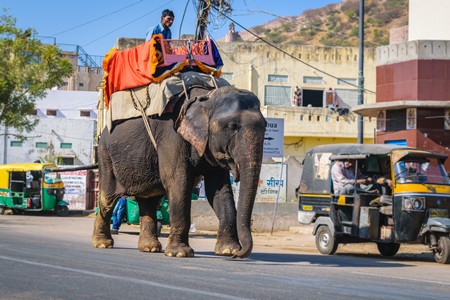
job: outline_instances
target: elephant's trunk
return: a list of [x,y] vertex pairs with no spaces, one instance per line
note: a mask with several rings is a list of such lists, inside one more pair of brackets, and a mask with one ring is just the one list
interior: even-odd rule
[[249,256],[253,247],[253,242],[251,232],[251,218],[257,190],[261,167],[263,150],[263,146],[264,132],[258,134],[253,131],[249,131],[243,134],[246,142],[237,147],[240,159],[237,160],[238,170],[240,177],[240,191],[237,206],[237,225],[238,237],[243,248],[232,256],[234,257],[244,258]]

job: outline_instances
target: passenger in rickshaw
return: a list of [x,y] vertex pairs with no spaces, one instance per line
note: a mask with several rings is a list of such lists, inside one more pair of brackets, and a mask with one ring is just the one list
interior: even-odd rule
[[390,166],[388,158],[382,163],[383,167],[383,171],[382,169],[384,175],[380,177],[376,180],[377,184],[379,184],[381,188],[382,194],[380,198],[380,203],[386,205],[392,205],[392,183]]
[[373,178],[363,175],[358,171],[355,177],[355,160],[347,159],[342,161],[336,161],[333,166],[331,170],[331,174],[333,183],[333,190],[336,195],[350,195],[354,194],[355,190],[355,184],[356,182],[357,192],[375,192],[378,190],[374,184]]

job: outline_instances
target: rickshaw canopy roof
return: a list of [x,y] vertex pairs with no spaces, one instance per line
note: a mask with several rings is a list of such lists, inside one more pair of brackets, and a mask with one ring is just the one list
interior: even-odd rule
[[22,171],[20,170],[27,171],[32,171],[43,170],[49,168],[53,168],[57,166],[53,163],[15,163],[11,164],[4,164],[0,165],[0,171],[5,171],[9,172],[14,171]]

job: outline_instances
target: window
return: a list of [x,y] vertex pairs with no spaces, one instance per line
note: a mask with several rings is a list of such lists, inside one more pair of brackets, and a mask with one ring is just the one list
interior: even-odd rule
[[221,78],[225,79],[226,80],[232,80],[233,78],[233,73],[222,73]]
[[357,86],[358,83],[356,78],[339,78],[337,82],[338,85],[352,85]]
[[78,83],[79,87],[83,87],[84,85],[84,83],[79,83],[79,85]]
[[59,164],[62,165],[74,165],[74,158],[72,157],[61,157],[59,161]]
[[356,90],[342,89],[335,89],[335,96],[336,102],[339,106],[341,108],[349,108],[354,107],[358,105],[358,91]]
[[288,76],[284,75],[270,75],[269,73],[268,77],[268,81],[271,82],[283,82],[287,83],[288,81]]
[[304,76],[303,79],[303,83],[314,84],[323,84],[323,77],[318,77]]
[[30,113],[30,115],[32,115],[36,116],[37,114],[37,109],[33,109]]
[[74,57],[75,59],[75,55],[70,55],[69,57],[73,59]]
[[65,54],[60,54],[60,57],[63,58],[65,57]]
[[44,142],[36,142],[36,148],[48,148],[48,143]]
[[51,109],[47,109],[46,114],[48,116],[56,116],[57,114],[57,110]]
[[11,147],[21,147],[23,143],[20,141],[11,141],[10,144]]
[[68,86],[68,82],[63,82],[63,86]]
[[60,143],[60,148],[63,149],[72,149],[72,143]]
[[83,117],[90,117],[90,110],[81,110],[80,112],[80,116]]
[[291,87],[281,86],[265,86],[265,92],[264,97],[265,97],[264,101],[264,105],[286,106],[290,106],[291,104],[291,93],[292,95]]

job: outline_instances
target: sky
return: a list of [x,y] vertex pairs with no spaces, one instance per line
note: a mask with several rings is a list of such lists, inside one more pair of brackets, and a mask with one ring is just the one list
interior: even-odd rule
[[[173,10],[175,15],[175,21],[171,28],[172,32],[172,38],[179,38],[180,34],[191,34],[195,33],[196,6],[197,0],[168,0],[164,1],[144,0],[114,1],[94,0],[63,1],[59,0],[0,0],[0,9],[8,8],[7,14],[11,15],[17,19],[16,26],[23,29],[33,28],[38,32],[36,36],[46,43],[56,42],[66,51],[74,50],[76,45],[81,46],[88,55],[95,56],[103,56],[114,46],[116,39],[120,37],[135,38],[144,38],[148,28],[159,23],[162,10],[167,8]],[[247,28],[264,24],[278,16],[286,17],[299,15],[306,10],[322,7],[332,3],[339,3],[343,0],[230,0],[234,12],[230,17],[236,22]],[[230,20],[216,18],[214,23],[208,25],[208,33],[212,39],[220,39],[228,32]],[[235,31],[243,30],[239,25],[235,24]]]

